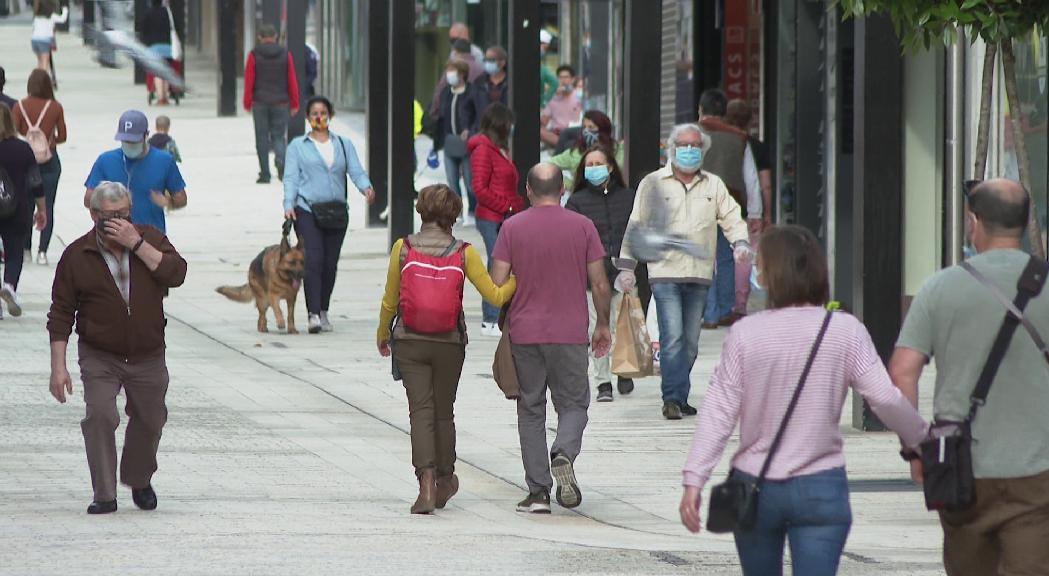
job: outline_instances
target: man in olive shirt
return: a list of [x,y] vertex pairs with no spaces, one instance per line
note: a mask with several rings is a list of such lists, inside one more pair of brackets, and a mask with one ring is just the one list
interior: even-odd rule
[[[1049,564],[1049,417],[1049,363],[1022,326],[1015,333],[986,400],[973,421],[973,468],[976,479],[976,504],[963,512],[940,512],[944,535],[944,561],[948,575],[1044,574]],[[917,406],[917,382],[924,366],[932,356],[937,360],[934,408],[936,419],[962,421],[969,412],[970,399],[1007,309],[990,290],[957,265],[940,272],[925,283],[910,308],[890,364],[890,373],[897,387]],[[976,187],[969,198],[969,219],[972,243],[979,254],[968,262],[989,279],[1011,300],[1017,296],[1017,283],[1031,256],[1020,250],[1023,231],[1029,216],[1030,198],[1021,186],[1010,180],[990,180]],[[1024,315],[1044,337],[1049,337],[1049,289],[1045,289],[1027,304]],[[921,479],[921,463],[912,462],[912,474],[917,481]]]

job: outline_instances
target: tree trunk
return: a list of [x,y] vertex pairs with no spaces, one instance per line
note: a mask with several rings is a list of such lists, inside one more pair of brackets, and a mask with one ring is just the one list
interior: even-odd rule
[[[1022,123],[1023,115],[1019,99],[1015,67],[1015,58],[1011,39],[1004,39],[1001,45],[1003,68],[1003,75],[1009,107],[1010,126],[1012,130],[1014,151],[1017,160],[1020,182],[1027,191],[1031,191],[1030,172],[1030,165]],[[1027,225],[1032,254],[1042,259],[1046,259],[1046,251],[1043,243],[1041,230],[1037,220],[1037,214],[1036,205],[1032,199],[1029,220]]]
[[986,45],[982,76],[980,110],[976,145],[974,170],[972,178],[978,180],[983,180],[986,176],[986,170],[989,141],[990,117],[994,71],[998,46],[990,43]]

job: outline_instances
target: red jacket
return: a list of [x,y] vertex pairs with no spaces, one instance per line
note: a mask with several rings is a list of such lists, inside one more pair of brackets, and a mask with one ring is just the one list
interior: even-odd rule
[[506,152],[498,147],[484,133],[469,138],[468,145],[472,175],[472,186],[477,199],[476,215],[478,219],[500,223],[512,214],[525,210],[525,200],[517,193],[519,177],[515,166]]
[[[255,67],[255,57],[253,51],[248,57],[244,73],[244,83],[243,106],[246,111],[251,111],[253,105],[254,89],[256,76]],[[292,55],[289,50],[288,57],[288,88],[289,110],[298,110],[300,106],[299,88]]]

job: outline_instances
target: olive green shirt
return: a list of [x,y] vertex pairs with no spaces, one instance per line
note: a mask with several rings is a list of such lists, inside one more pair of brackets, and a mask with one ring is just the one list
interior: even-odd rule
[[[1004,305],[986,288],[961,267],[956,266],[941,271],[926,282],[914,300],[903,326],[896,346],[913,349],[936,360],[934,411],[937,419],[960,421],[968,414],[972,393],[1006,313]],[[1017,330],[993,382],[985,405],[980,408],[973,423],[973,466],[976,478],[1017,478],[1035,475],[1049,470],[1049,366],[1022,325]],[[989,278],[1012,300],[1017,295],[1017,282],[1029,259],[1027,254],[1018,250],[993,250],[969,259],[970,264]],[[1024,313],[1044,338],[1049,338],[1049,291],[1048,287],[1027,305]]]

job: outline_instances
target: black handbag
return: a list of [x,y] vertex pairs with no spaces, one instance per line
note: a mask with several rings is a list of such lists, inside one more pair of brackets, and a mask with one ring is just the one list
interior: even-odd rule
[[967,262],[963,262],[961,266],[996,296],[1008,310],[972,394],[969,413],[962,422],[937,420],[930,432],[930,438],[921,444],[921,457],[923,472],[923,489],[927,509],[954,512],[966,510],[976,502],[975,479],[973,471],[971,426],[979,407],[985,404],[990,388],[1018,326],[1023,324],[1048,362],[1049,349],[1032,325],[1022,314],[1029,301],[1040,293],[1049,274],[1049,264],[1032,256],[1018,281],[1018,292],[1014,301],[1010,301],[990,280]]
[[[329,230],[338,230],[347,229],[349,220],[348,215],[348,204],[345,198],[341,200],[335,200],[310,204],[310,208],[317,226],[322,229]],[[333,136],[338,139],[344,152],[344,156],[348,165],[348,155],[346,149],[345,143],[342,138],[338,136]],[[348,175],[344,175],[346,191],[348,195]]]
[[756,523],[760,492],[773,457],[781,442],[787,425],[797,404],[803,388],[830,323],[833,312],[828,310],[780,426],[770,448],[758,477],[754,480],[743,479],[734,469],[725,482],[712,488],[709,503],[707,519],[707,531],[714,533],[725,533],[750,530]]

